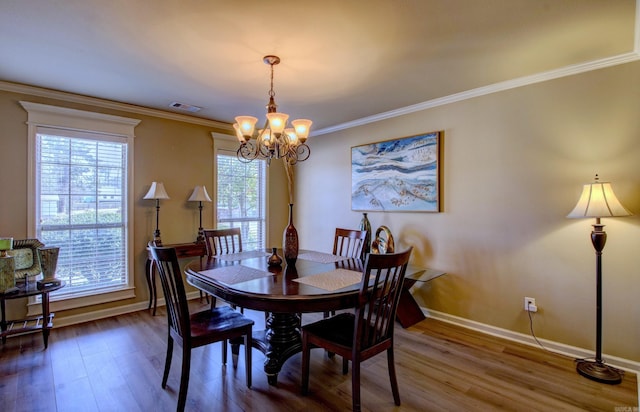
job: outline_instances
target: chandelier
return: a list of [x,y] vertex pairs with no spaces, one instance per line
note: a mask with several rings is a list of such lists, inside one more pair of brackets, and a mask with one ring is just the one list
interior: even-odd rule
[[263,58],[264,63],[270,66],[271,75],[270,79],[269,102],[266,107],[267,109],[266,120],[263,128],[256,131],[255,127],[258,119],[252,116],[237,116],[233,126],[240,144],[237,153],[238,159],[243,162],[250,162],[255,159],[266,159],[269,165],[272,158],[282,159],[292,165],[305,160],[310,156],[310,150],[306,143],[312,121],[307,119],[298,119],[291,121],[291,127],[287,127],[289,115],[277,111],[277,106],[274,99],[275,93],[273,89],[274,65],[280,64],[280,57],[272,55],[268,55]]

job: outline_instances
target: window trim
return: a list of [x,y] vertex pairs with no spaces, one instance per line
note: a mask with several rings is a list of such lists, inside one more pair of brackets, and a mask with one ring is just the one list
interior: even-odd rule
[[[233,153],[237,153],[238,147],[238,142],[234,135],[232,136],[220,133],[212,132],[211,136],[213,140],[213,192],[211,193],[218,194],[217,181],[217,155],[219,151]],[[265,167],[265,235],[265,248],[269,243],[269,207],[270,203],[269,198],[270,194],[269,187],[269,167]],[[212,212],[213,213],[212,220],[217,227],[217,197],[213,203]]]
[[[127,264],[128,277],[126,286],[113,291],[106,291],[88,296],[68,297],[57,299],[55,295],[51,295],[51,302],[52,310],[62,310],[131,298],[135,297],[135,276],[133,262],[134,230],[134,190],[133,186],[134,178],[134,129],[142,120],[36,103],[24,101],[20,101],[21,106],[27,111],[28,139],[27,149],[28,153],[27,162],[27,232],[29,237],[35,237],[36,231],[36,153],[36,136],[39,128],[59,129],[98,134],[118,135],[127,139],[127,213],[125,218],[127,227],[127,251],[128,255]],[[31,298],[29,304],[29,315],[38,312],[36,298]]]

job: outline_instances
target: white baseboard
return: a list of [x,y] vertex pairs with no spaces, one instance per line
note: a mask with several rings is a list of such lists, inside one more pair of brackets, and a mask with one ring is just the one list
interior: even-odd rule
[[[75,315],[67,316],[54,319],[55,327],[63,327],[111,317],[148,309],[148,302],[138,302],[133,304],[121,306],[95,311],[88,312]],[[199,298],[200,296],[199,291],[187,293],[187,298],[190,300]],[[157,299],[157,308],[165,305],[164,296]]]
[[[425,316],[438,320],[501,338],[535,347],[540,347],[532,336],[467,319],[427,308],[421,308]],[[73,325],[91,321],[148,309],[148,302],[138,302],[133,304],[95,311],[57,318],[55,320],[55,326],[60,327]],[[544,339],[538,338],[544,347],[550,351],[574,358],[588,358],[593,357],[593,351],[564,344]],[[640,375],[640,362],[608,355],[603,355],[609,365]],[[200,298],[199,292],[195,291],[187,294],[188,300]],[[159,307],[164,306],[165,302],[162,296],[157,303]]]
[[[494,336],[535,347],[540,347],[532,336],[496,327],[431,309],[421,308],[425,316],[438,320]],[[538,340],[549,351],[578,359],[587,358],[593,358],[594,353],[593,351],[564,344],[544,339],[538,338]],[[627,371],[640,375],[640,362],[603,354],[603,357],[609,365]],[[639,384],[639,394],[640,392],[640,382]]]

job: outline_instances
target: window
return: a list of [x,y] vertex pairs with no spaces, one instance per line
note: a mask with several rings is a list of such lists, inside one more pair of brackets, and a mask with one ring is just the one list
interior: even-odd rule
[[20,102],[29,113],[30,147],[32,166],[30,181],[30,233],[47,246],[60,247],[56,276],[66,282],[66,286],[54,295],[57,300],[78,299],[73,307],[132,297],[133,279],[131,252],[132,227],[131,172],[133,129],[137,120],[30,103]]
[[217,228],[241,227],[243,250],[253,250],[266,248],[266,160],[255,160],[249,163],[240,162],[237,158],[235,151],[219,148],[216,152],[216,190],[217,214],[216,218]]

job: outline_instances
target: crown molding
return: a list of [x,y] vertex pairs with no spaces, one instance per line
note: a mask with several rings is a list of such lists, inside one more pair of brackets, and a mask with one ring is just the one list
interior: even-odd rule
[[[631,52],[593,61],[567,66],[561,68],[522,77],[477,88],[412,105],[347,122],[314,131],[311,136],[322,135],[405,115],[461,101],[538,83],[569,76],[610,67],[640,60],[640,53],[636,50]],[[638,48],[637,41],[634,49]]]
[[0,81],[0,90],[17,93],[60,100],[75,103],[122,111],[183,122],[231,131],[232,127],[228,123],[159,110],[125,103],[118,102],[86,96],[28,85],[3,81]]

